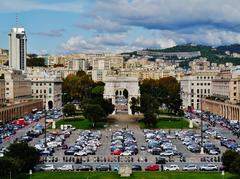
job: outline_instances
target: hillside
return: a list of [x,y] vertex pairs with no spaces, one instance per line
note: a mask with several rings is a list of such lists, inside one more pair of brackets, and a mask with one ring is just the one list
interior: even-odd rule
[[[240,53],[240,45],[238,44],[229,45],[216,47],[216,48],[210,47],[212,46],[198,45],[187,44],[185,45],[178,45],[174,47],[163,49],[146,49],[147,51],[162,52],[191,52],[200,51],[201,53],[201,57],[206,57],[211,63],[224,64],[228,62],[230,62],[234,64],[235,65],[240,65],[240,58],[234,58],[231,56],[226,54],[225,51],[230,51],[231,53],[235,52],[236,53]],[[180,63],[180,66],[184,68],[188,68],[188,62],[196,58],[191,58],[193,59],[186,59]],[[132,52],[131,55],[135,55],[136,53],[137,52]],[[176,60],[176,58],[171,58],[168,60]]]

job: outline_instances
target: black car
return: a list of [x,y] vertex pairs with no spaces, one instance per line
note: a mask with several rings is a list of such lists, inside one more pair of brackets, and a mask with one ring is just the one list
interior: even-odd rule
[[142,167],[139,165],[132,165],[132,171],[142,171]]
[[109,165],[102,164],[96,167],[96,171],[111,171],[111,166]]
[[74,155],[75,151],[71,150],[67,150],[63,152],[65,153],[63,154],[68,155]]
[[93,171],[93,167],[90,165],[82,165],[80,166],[75,170],[80,171]]
[[157,158],[156,159],[156,164],[166,164],[166,159],[161,157]]

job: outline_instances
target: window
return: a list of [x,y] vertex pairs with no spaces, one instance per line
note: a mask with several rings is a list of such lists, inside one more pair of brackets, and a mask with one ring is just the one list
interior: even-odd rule
[[38,83],[36,83],[36,86],[38,86]]
[[194,83],[192,83],[192,86],[194,86]]
[[236,87],[234,87],[234,90],[236,90]]
[[50,86],[53,84],[49,83],[49,87]]
[[208,89],[208,93],[210,93],[210,89]]
[[197,93],[199,93],[199,89],[197,89]]
[[40,90],[40,93],[42,93],[42,90]]
[[204,89],[204,93],[207,93],[207,91],[208,90]]
[[194,99],[192,99],[191,102],[194,102]]
[[234,96],[236,96],[236,92],[235,91]]
[[44,88],[44,93],[46,93],[46,90]]
[[208,86],[210,86],[210,83],[208,83]]
[[197,87],[199,84],[200,83],[197,83]]
[[36,93],[38,93],[38,90],[36,90]]
[[235,84],[238,82],[234,81],[234,85]]
[[52,92],[52,89],[50,87],[49,89],[49,94],[53,93]]
[[194,89],[191,89],[191,93],[193,94],[194,93]]
[[42,86],[42,83],[40,83],[40,86]]

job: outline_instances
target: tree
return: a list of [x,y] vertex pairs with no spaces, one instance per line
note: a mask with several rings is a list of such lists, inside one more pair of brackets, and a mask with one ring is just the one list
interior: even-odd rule
[[236,174],[240,176],[240,156],[238,153],[238,156],[234,159],[230,165],[230,169],[229,169],[231,173],[232,173]]
[[150,126],[155,126],[157,122],[157,119],[156,114],[151,111],[146,111],[145,113],[144,111],[144,116],[143,120],[145,125]]
[[223,153],[222,158],[222,163],[225,168],[226,171],[229,171],[231,166],[233,162],[237,157],[239,154],[236,152],[231,150],[227,150],[227,151]]
[[5,155],[6,157],[10,157],[14,159],[19,160],[21,164],[21,170],[25,172],[27,172],[35,166],[39,161],[39,156],[40,158],[39,152],[33,147],[27,145],[29,144],[25,143],[13,143],[15,144],[11,144],[8,148],[8,150]]
[[106,114],[103,108],[98,104],[85,104],[83,107],[84,111],[83,113],[85,117],[91,121],[93,125],[93,127],[95,127],[95,123],[98,122],[102,121],[106,118]]
[[91,91],[92,97],[103,97],[104,87],[105,86],[97,86],[93,88],[92,89]]
[[74,104],[66,104],[63,109],[63,112],[65,116],[74,116],[75,114],[76,108]]
[[135,113],[140,111],[140,106],[139,105],[140,101],[139,103],[139,97],[138,99],[134,97],[132,97],[130,103],[131,104],[130,109],[132,110],[132,114],[136,114]]
[[0,168],[0,176],[4,178],[6,177],[7,178],[11,173],[11,176],[13,176],[19,173],[17,172],[20,172],[22,163],[21,162],[20,160],[12,158],[13,157],[1,157],[0,160],[0,166],[3,166],[1,167]]

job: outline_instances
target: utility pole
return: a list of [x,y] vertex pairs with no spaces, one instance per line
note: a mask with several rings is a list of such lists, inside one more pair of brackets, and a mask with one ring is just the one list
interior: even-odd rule
[[47,142],[46,135],[47,131],[46,120],[46,115],[47,113],[45,109],[45,117],[44,115],[45,119],[44,121],[45,125],[45,137],[44,135],[45,139],[45,150],[47,147]]

